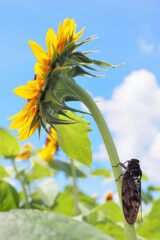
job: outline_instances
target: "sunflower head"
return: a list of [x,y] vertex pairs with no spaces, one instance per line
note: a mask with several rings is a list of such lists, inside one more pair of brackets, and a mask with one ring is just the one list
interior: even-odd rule
[[38,127],[40,133],[41,125],[48,132],[48,123],[51,127],[55,124],[73,123],[75,120],[68,118],[68,122],[66,121],[60,120],[60,116],[63,115],[67,116],[67,111],[69,110],[75,112],[76,110],[67,106],[65,102],[72,100],[78,100],[77,95],[76,97],[71,89],[70,89],[68,80],[74,82],[73,78],[80,75],[95,76],[87,71],[90,70],[97,70],[90,66],[92,65],[105,66],[109,67],[113,65],[104,62],[91,59],[88,56],[88,52],[81,52],[77,50],[78,47],[87,42],[91,41],[95,37],[91,37],[78,43],[77,41],[81,36],[83,34],[84,28],[77,32],[76,29],[76,25],[74,19],[66,18],[64,22],[59,24],[57,33],[51,28],[47,31],[46,38],[46,51],[40,45],[30,39],[29,44],[34,55],[37,61],[34,67],[35,75],[34,80],[30,80],[25,86],[21,86],[15,89],[14,93],[20,97],[24,98],[27,102],[23,109],[18,113],[8,119],[13,120],[9,127],[12,129],[18,129],[18,135],[21,140],[24,140],[32,135]]

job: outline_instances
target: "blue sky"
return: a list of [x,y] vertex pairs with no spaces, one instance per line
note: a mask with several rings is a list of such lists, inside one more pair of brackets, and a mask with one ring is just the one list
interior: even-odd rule
[[[75,18],[79,29],[84,26],[86,27],[84,38],[94,34],[98,34],[99,38],[85,46],[85,50],[99,50],[100,52],[95,54],[95,58],[107,61],[115,64],[125,62],[125,66],[115,69],[109,69],[105,71],[106,77],[95,79],[84,77],[78,80],[80,84],[93,94],[94,97],[100,96],[106,104],[107,100],[112,100],[112,94],[115,88],[121,86],[126,76],[130,75],[133,71],[143,69],[154,74],[156,78],[156,83],[159,84],[160,42],[160,30],[159,26],[160,18],[159,12],[160,4],[159,0],[139,0],[130,1],[124,0],[119,1],[115,0],[110,1],[106,0],[87,0],[75,1],[71,0],[58,2],[49,0],[22,1],[18,0],[12,1],[7,0],[0,2],[0,51],[1,55],[0,62],[1,75],[0,77],[1,81],[0,122],[1,126],[7,128],[9,122],[7,118],[20,110],[24,106],[24,101],[13,94],[12,90],[19,85],[23,85],[29,80],[33,79],[33,68],[35,60],[27,42],[30,39],[35,40],[43,46],[45,46],[45,34],[48,28],[52,28],[57,29],[58,22],[67,17]],[[91,135],[94,152],[99,151],[99,145],[101,139],[96,128]],[[38,136],[32,136],[31,141],[35,146],[39,146],[43,143],[44,137],[39,141]],[[107,112],[106,115],[112,118],[114,115]],[[93,122],[92,128],[96,127]],[[113,134],[116,128],[113,127]]]

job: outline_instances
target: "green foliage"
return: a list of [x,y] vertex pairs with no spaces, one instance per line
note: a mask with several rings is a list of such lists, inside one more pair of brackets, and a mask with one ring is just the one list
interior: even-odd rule
[[19,196],[16,190],[8,183],[0,180],[0,211],[7,211],[11,209],[18,208],[19,202]]
[[18,154],[20,150],[20,146],[16,138],[11,134],[7,131],[2,128],[0,128],[0,156],[6,158],[15,158]]
[[[58,195],[52,208],[54,212],[64,213],[64,214],[69,216],[73,216],[75,215],[74,200],[73,191],[74,191],[72,187],[66,187],[65,190]],[[96,202],[96,200],[88,196],[84,193],[80,191],[79,192],[78,196],[79,200],[79,213],[83,212],[84,211],[88,211],[86,210],[92,209],[98,205]]]
[[143,221],[137,228],[138,233],[142,236],[145,237],[146,240],[156,240],[160,239],[160,220],[159,222],[160,216],[160,200],[156,200],[158,201],[155,201],[151,210],[144,218]]
[[110,177],[111,175],[111,173],[109,172],[110,171],[104,168],[100,168],[102,169],[97,169],[91,172],[92,175],[95,176],[99,176]]
[[[59,142],[60,142],[60,146],[69,158],[75,159],[88,166],[90,166],[92,160],[92,156],[90,140],[89,141],[88,133],[91,129],[89,127],[89,123],[84,120],[82,116],[78,116],[70,112],[67,113],[68,116],[76,121],[76,123],[72,124],[55,125],[56,130],[57,130]],[[60,118],[64,120],[68,118],[64,116]]]
[[5,168],[1,165],[0,166],[0,178],[5,178],[9,176],[9,175]]
[[148,191],[160,191],[160,187],[156,186],[149,186],[148,189]]
[[122,216],[121,212],[120,207],[119,205],[112,201],[109,201],[104,204],[100,206],[99,206],[92,211],[85,217],[85,221],[86,221],[94,225],[95,224],[98,222],[104,221],[109,219],[110,220],[114,222],[122,222]]
[[[53,159],[55,160],[50,163],[49,162],[49,166],[58,171],[62,171],[67,175],[65,176],[70,176],[68,177],[72,176],[71,167],[69,162],[61,161],[62,160],[57,160]],[[76,174],[76,175],[78,178],[82,178],[87,177],[87,173],[85,173],[85,171],[81,168],[79,166],[75,166]]]
[[123,228],[114,222],[107,220],[109,221],[99,222],[93,226],[97,227],[96,228],[109,235],[112,236],[113,239],[116,240],[124,240],[125,238],[124,232]]
[[146,204],[152,201],[153,200],[153,196],[151,195],[149,191],[144,192],[143,190],[142,192],[142,201]]
[[36,210],[16,210],[6,213],[0,213],[0,235],[2,239],[7,239],[18,240],[16,239],[25,240],[38,240],[36,239],[49,240],[53,239],[56,240],[82,240],[86,239],[91,240],[112,240],[112,238],[100,232],[93,227],[87,224],[62,215],[57,214],[49,212],[44,212]]
[[63,191],[64,192],[59,193],[52,208],[53,211],[56,212],[62,213],[68,216],[73,216],[74,214],[74,209],[75,211],[74,204],[73,194],[69,193],[67,189]]
[[29,182],[32,181],[44,178],[52,175],[53,174],[53,170],[50,168],[49,167],[47,163],[43,161],[33,161],[31,170],[27,173],[27,178]]
[[146,175],[142,174],[142,180],[148,180],[148,177]]
[[119,221],[121,224],[122,220],[122,216],[120,208],[121,207],[112,201],[109,201],[104,204],[92,210],[88,215],[84,217],[84,220],[88,223],[93,225],[97,228],[111,236],[115,238],[113,239],[119,240],[123,240],[124,238],[124,232],[122,227],[117,224]]
[[96,201],[96,199],[94,199],[94,198],[87,195],[81,191],[79,191],[79,204],[84,205],[82,206],[89,210],[93,209],[99,205]]

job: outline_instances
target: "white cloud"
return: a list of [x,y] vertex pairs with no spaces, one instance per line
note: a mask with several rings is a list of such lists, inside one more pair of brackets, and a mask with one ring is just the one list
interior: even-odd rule
[[[128,159],[134,158],[138,158],[140,159],[145,173],[153,180],[160,180],[159,174],[160,164],[160,88],[157,83],[156,78],[152,73],[146,70],[141,70],[133,72],[125,78],[121,85],[114,90],[111,100],[106,100],[100,97],[95,98],[99,107],[103,114],[113,134],[121,161],[123,162]],[[98,152],[94,154],[94,158],[101,159],[105,159],[105,155],[104,146],[100,145]]]
[[140,39],[139,42],[139,47],[141,51],[142,52],[146,54],[152,54],[155,50],[155,45],[151,43],[145,41],[144,39]]

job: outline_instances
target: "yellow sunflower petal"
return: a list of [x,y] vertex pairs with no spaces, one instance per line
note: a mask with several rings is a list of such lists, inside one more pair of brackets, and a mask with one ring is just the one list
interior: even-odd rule
[[40,90],[39,82],[36,80],[30,80],[32,81],[28,81],[27,85],[18,87],[14,89],[14,93],[18,96],[26,99],[30,99],[33,98],[38,95],[38,94]]
[[31,137],[38,127],[39,123],[38,121],[32,129],[31,130],[29,125],[29,127],[25,127],[20,130],[18,134],[19,139],[22,141],[26,140],[27,138]]
[[47,137],[52,141],[54,141],[55,144],[58,145],[58,137],[56,132],[54,128],[50,128],[50,134],[52,134]]
[[49,143],[40,150],[38,154],[39,154],[40,157],[44,160],[49,161],[53,159],[52,156],[57,150],[57,146],[53,143],[55,142],[51,141]]
[[76,25],[74,19],[68,19],[68,18],[64,20],[64,29],[66,29],[68,33],[69,36],[73,35],[76,30]]
[[36,75],[41,76],[39,77],[44,78],[47,73],[48,75],[48,73],[50,70],[50,66],[44,65],[45,64],[36,63],[34,66],[34,70]]
[[82,35],[85,29],[85,27],[83,28],[77,33],[73,35],[73,41],[77,41]]
[[39,63],[45,63],[43,62],[49,63],[49,58],[47,54],[41,46],[35,42],[31,40],[28,41],[28,42],[30,46],[32,51],[36,58]]
[[51,61],[52,61],[53,57],[54,57],[54,53],[57,46],[57,36],[55,32],[54,33],[53,29],[49,28],[51,29],[48,29],[46,36],[46,45],[48,50],[48,54]]

